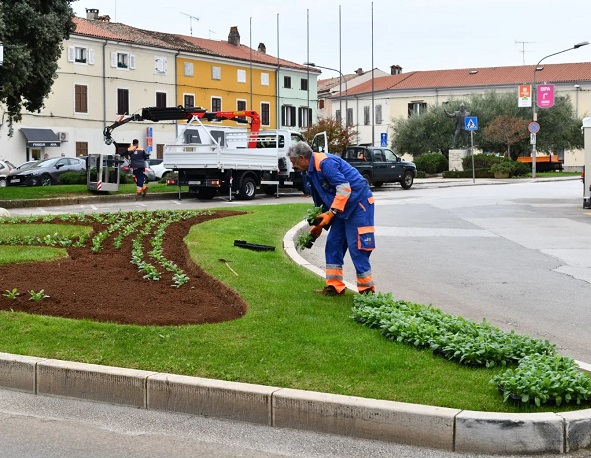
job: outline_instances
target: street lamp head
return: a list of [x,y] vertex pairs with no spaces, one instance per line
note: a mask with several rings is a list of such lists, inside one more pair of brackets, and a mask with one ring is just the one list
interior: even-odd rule
[[582,42],[578,43],[573,46],[573,49],[577,49],[583,46],[585,46],[589,44],[589,42],[587,41]]
[[311,62],[304,62],[303,65],[308,66],[316,67],[315,66],[315,64]]

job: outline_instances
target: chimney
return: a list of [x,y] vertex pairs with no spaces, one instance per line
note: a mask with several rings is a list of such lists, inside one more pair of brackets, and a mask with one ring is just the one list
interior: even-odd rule
[[356,70],[355,69],[355,73],[359,76],[363,75],[364,72],[363,71],[361,67],[359,68]]
[[258,46],[258,51],[262,53],[266,54],[266,48],[265,44],[261,42]]
[[99,13],[99,9],[90,8],[86,8],[87,19],[92,20],[96,20],[98,17]]
[[402,73],[402,67],[398,65],[393,65],[389,68],[391,68],[391,75],[397,75]]
[[240,46],[240,34],[239,34],[237,26],[232,26],[230,30],[230,32],[228,36],[228,43],[229,43],[235,46]]

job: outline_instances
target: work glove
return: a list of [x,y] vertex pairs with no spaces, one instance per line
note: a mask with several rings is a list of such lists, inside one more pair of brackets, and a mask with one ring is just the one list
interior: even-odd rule
[[314,221],[314,226],[319,226],[320,228],[324,227],[329,226],[331,222],[335,215],[332,211],[328,211],[317,216],[315,220]]
[[322,233],[322,226],[314,225],[316,226],[312,226],[312,227],[309,232],[316,240]]

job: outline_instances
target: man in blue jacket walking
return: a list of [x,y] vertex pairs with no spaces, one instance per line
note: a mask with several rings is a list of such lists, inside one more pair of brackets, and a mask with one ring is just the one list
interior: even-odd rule
[[343,278],[344,255],[348,250],[356,270],[358,292],[362,294],[373,293],[375,289],[369,260],[371,253],[375,248],[374,223],[374,198],[366,181],[355,168],[339,157],[331,154],[313,152],[306,142],[299,142],[289,148],[288,156],[295,170],[305,173],[310,184],[311,193],[315,206],[322,206],[324,212],[316,220],[310,232],[316,238],[320,236],[323,229],[329,230],[325,249],[326,269],[326,287],[315,292],[329,296],[344,295],[346,287]]

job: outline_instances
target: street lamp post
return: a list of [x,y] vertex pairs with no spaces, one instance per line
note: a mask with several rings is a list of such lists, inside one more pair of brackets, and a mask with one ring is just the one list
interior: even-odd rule
[[[341,89],[343,80],[345,84],[345,104],[346,112],[348,111],[348,99],[347,101],[348,93],[348,88],[347,81],[342,72],[336,69],[319,65],[309,62],[304,62],[303,66],[304,65],[312,67],[320,68],[333,71],[339,73],[341,82],[339,88],[339,100],[340,104],[341,122],[343,121],[342,102],[342,91]],[[346,113],[345,114],[345,127],[346,125]]]
[[[534,68],[533,74],[532,95],[532,118],[533,122],[537,122],[536,106],[537,102],[536,97],[537,93],[536,86],[536,72],[543,69],[539,67],[539,66],[544,59],[575,49],[577,49],[590,43],[586,41],[579,43],[575,44],[573,47],[557,52],[548,55],[544,57],[538,62]],[[532,142],[532,178],[536,178],[536,157],[537,153],[536,148],[536,139],[534,138]]]

